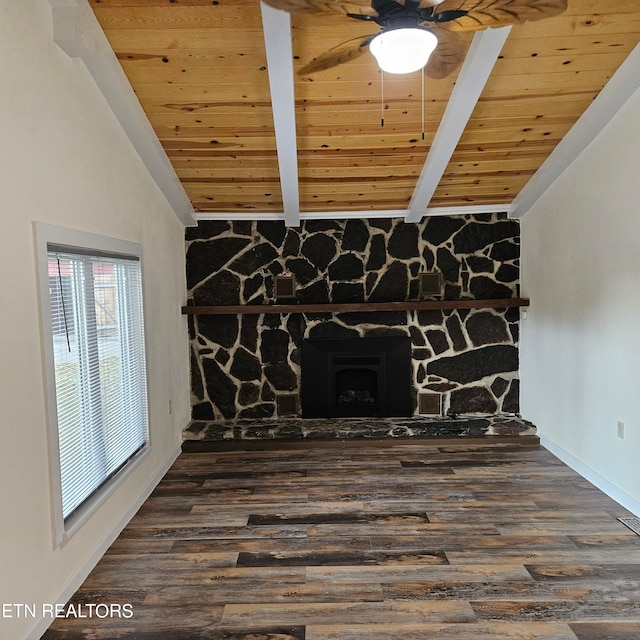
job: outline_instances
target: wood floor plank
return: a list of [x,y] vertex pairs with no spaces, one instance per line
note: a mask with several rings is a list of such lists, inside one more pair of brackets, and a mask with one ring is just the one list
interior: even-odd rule
[[98,625],[88,629],[75,630],[71,632],[65,629],[51,628],[44,637],[48,640],[305,640],[305,626],[284,626],[252,628],[247,630],[221,627],[213,628],[207,626],[191,629],[182,627],[178,623],[174,625],[166,625],[166,628],[145,630],[140,628],[142,625],[134,627],[125,627],[118,625],[114,628]]
[[472,601],[471,605],[478,619],[520,621],[551,620],[572,622],[576,620],[587,621],[597,621],[614,619],[619,620],[637,620],[640,615],[640,603],[630,601],[619,596],[604,599],[600,597],[595,601],[568,599],[563,601],[546,599],[524,600]]
[[72,617],[56,619],[51,629],[46,632],[42,638],[59,640],[128,638],[137,638],[141,632],[148,634],[146,638],[169,638],[177,632],[198,632],[220,626],[224,606],[203,606],[196,602],[189,603],[181,602],[170,606],[134,606],[134,617],[102,617],[80,618]]
[[497,528],[491,524],[437,523],[428,523],[420,524],[408,523],[398,524],[394,523],[381,526],[374,524],[344,524],[308,525],[307,530],[307,535],[320,537],[333,536],[360,536],[364,535],[375,536],[380,535],[395,536],[418,535],[430,535],[437,533],[455,535],[461,534],[494,535],[500,534]]
[[[233,567],[237,566],[238,553],[232,552],[219,552],[214,552],[176,554],[172,553],[166,553],[155,558],[153,562],[153,571],[158,572],[172,573],[176,571],[188,571],[199,572],[221,567]],[[113,553],[106,554],[100,563],[100,569],[110,570],[114,568],[121,569],[125,564],[128,571],[144,571],[149,569],[150,565],[147,554],[142,553],[123,556]]]
[[355,536],[351,537],[337,536],[335,537],[315,538],[311,537],[291,538],[267,538],[245,539],[240,538],[222,539],[217,538],[193,540],[178,540],[172,541],[171,553],[208,553],[212,551],[250,552],[255,553],[331,553],[360,551],[364,552],[373,551],[371,538],[367,536]]
[[456,582],[428,581],[419,582],[383,582],[381,586],[385,600],[424,600],[457,599],[470,601],[486,598],[512,598],[516,597],[529,598],[540,597],[549,598],[552,591],[540,583],[528,581],[464,581]]
[[528,564],[538,562],[548,562],[568,564],[582,562],[622,563],[626,561],[640,563],[640,548],[636,547],[632,549],[627,548],[615,549],[555,549],[551,548],[527,549],[501,549],[499,557],[493,552],[486,549],[468,549],[460,551],[447,551],[446,555],[451,564],[487,564],[493,562],[502,562],[506,560],[512,563]]
[[510,444],[416,443],[366,446],[351,442],[296,448],[224,451],[182,454],[70,601],[74,606],[99,603],[134,607],[133,619],[55,619],[45,640],[434,640],[638,640],[640,636],[640,538],[615,519],[629,513],[542,448]]
[[629,530],[620,532],[615,534],[591,535],[568,536],[571,541],[579,548],[613,548],[615,549],[623,547],[640,547],[640,537]]
[[[248,515],[240,513],[226,513],[221,510],[214,515],[210,513],[194,513],[192,508],[187,508],[185,513],[169,514],[164,517],[166,524],[173,528],[195,528],[199,526],[204,527],[215,525],[216,529],[221,526],[226,527],[235,527],[240,528],[248,525]],[[154,527],[158,520],[157,514],[147,510],[139,512],[134,522],[128,524],[127,531],[129,532],[137,528],[145,528]]]
[[296,604],[227,605],[220,624],[238,626],[246,628],[255,625],[272,624],[276,621],[287,620],[291,624],[330,624],[338,618],[343,624],[360,624],[364,621],[371,625],[379,624],[398,623],[403,624],[432,622],[467,623],[477,621],[469,602],[450,600],[451,601],[411,602],[395,602],[368,603],[354,602],[332,603],[307,603],[303,608]]
[[533,579],[523,565],[494,564],[492,565],[469,565],[461,566],[445,565],[427,566],[419,565],[328,567],[307,567],[307,577],[315,581],[330,582],[375,582],[379,583],[400,582],[428,582],[439,581],[444,583],[459,582],[489,581],[493,582],[506,581],[529,581]]
[[[365,507],[372,503],[358,502],[327,501],[323,502],[303,503],[294,502],[283,504],[281,499],[279,503],[253,503],[249,510],[252,518],[277,518],[281,520],[288,518],[291,525],[291,517],[304,518],[320,516],[326,518],[349,516],[356,517],[364,513]],[[195,505],[190,509],[195,516],[204,515],[211,516],[219,512],[225,514],[246,514],[248,510],[248,503],[243,500],[232,504],[205,505],[201,504]],[[393,509],[388,509],[381,512],[387,513]],[[396,503],[392,503],[394,507]]]
[[400,565],[404,564],[421,565],[449,564],[443,550],[436,550],[422,549],[415,551],[392,552],[370,551],[358,552],[352,551],[348,552],[344,551],[329,553],[293,553],[283,552],[261,553],[240,552],[237,562],[237,566],[250,567],[278,566],[357,566],[363,564],[367,566],[378,565]]
[[120,555],[127,554],[137,554],[141,553],[148,554],[152,554],[156,553],[161,554],[170,552],[174,541],[170,540],[152,540],[146,539],[142,540],[130,539],[119,537],[108,549],[107,554],[116,554]]
[[341,525],[362,524],[389,525],[420,525],[431,522],[425,512],[367,513],[356,511],[338,513],[323,513],[319,512],[304,514],[295,513],[290,514],[258,515],[250,514],[247,525],[292,525],[335,524]]
[[170,526],[137,526],[133,525],[126,528],[120,535],[124,538],[143,539],[147,538],[181,540],[187,539],[236,538],[257,538],[274,537],[291,538],[304,537],[308,534],[305,526],[292,525],[267,527],[251,526],[203,526],[199,525],[179,527]]
[[176,586],[195,585],[205,589],[220,583],[226,583],[233,584],[235,589],[242,589],[248,585],[263,584],[274,580],[278,581],[302,583],[306,580],[306,572],[304,567],[265,567],[257,575],[255,569],[249,568],[230,568],[224,567],[195,571],[191,568],[181,570],[163,571],[149,570],[142,573],[138,571],[129,571],[127,565],[119,568],[103,566],[101,562],[83,583],[82,587],[94,590],[106,583],[110,584],[117,588],[128,588],[134,583],[137,587],[149,589],[170,584]]
[[637,640],[640,636],[640,622],[583,622],[573,623],[569,626],[575,634],[578,640]]
[[291,603],[333,603],[356,602],[383,602],[383,594],[381,586],[375,583],[333,584],[298,581],[298,582],[280,579],[272,582],[244,581],[240,586],[230,581],[222,584],[216,583],[213,588],[203,589],[201,585],[186,585],[156,588],[145,595],[144,604],[157,605],[171,604],[184,599],[190,599],[207,604],[226,604],[232,602],[236,604]]
[[530,565],[526,568],[535,580],[546,581],[580,581],[600,579],[621,580],[640,580],[640,564],[591,564],[559,563],[548,565]]
[[[505,548],[508,552],[540,550],[542,552],[550,551],[575,550],[577,545],[567,536],[550,536],[532,535],[512,536],[500,535],[494,532],[487,534],[480,533],[477,529],[455,535],[439,530],[428,532],[423,531],[418,535],[393,536],[381,535],[368,537],[373,550],[402,551],[410,551],[427,545],[432,548],[445,549],[449,558],[453,552],[472,550],[479,552],[492,553],[492,559],[500,559]],[[316,539],[310,536],[309,540]]]
[[[370,625],[366,624],[352,625],[337,624],[333,625],[307,625],[306,640],[389,640],[398,638],[404,640],[485,640],[576,640],[576,636],[568,625],[557,623],[533,623],[521,624],[516,628],[511,625],[485,624],[428,624],[390,624]],[[596,640],[595,636],[584,640]],[[604,640],[603,636],[597,640]]]
[[582,602],[594,602],[610,600],[637,600],[638,586],[630,587],[629,582],[621,581],[596,580],[582,583],[548,583],[523,581],[481,582],[453,582],[445,583],[436,581],[416,583],[382,583],[382,589],[385,599],[405,599],[416,600],[453,598],[468,600],[474,602],[503,600],[564,602],[573,599],[578,599]]
[[512,535],[525,535],[532,532],[535,532],[541,535],[598,535],[615,534],[619,533],[619,527],[620,523],[616,523],[615,519],[591,522],[589,519],[589,510],[586,509],[582,522],[571,521],[565,522],[561,520],[554,522],[528,522],[524,524],[520,523],[497,523],[496,528],[501,534]]

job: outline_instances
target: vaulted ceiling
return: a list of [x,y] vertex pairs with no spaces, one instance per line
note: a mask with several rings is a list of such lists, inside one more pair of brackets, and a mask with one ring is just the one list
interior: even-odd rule
[[640,41],[640,3],[636,0],[569,0],[567,11],[559,15],[509,28],[459,34],[469,54],[461,67],[443,79],[425,78],[423,101],[421,73],[383,77],[369,52],[346,64],[310,75],[295,73],[310,59],[350,39],[377,32],[377,25],[337,15],[289,14],[261,4],[258,0],[89,0],[92,7],[180,181],[198,217],[284,218],[290,225],[315,214],[345,216],[406,215],[408,220],[418,219],[427,212],[508,210],[518,195]]

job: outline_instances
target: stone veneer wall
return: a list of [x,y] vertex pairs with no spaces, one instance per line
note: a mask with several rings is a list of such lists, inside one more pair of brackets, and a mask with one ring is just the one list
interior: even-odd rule
[[[519,293],[519,224],[499,213],[473,216],[433,217],[412,225],[400,219],[307,220],[298,228],[286,228],[282,222],[204,221],[186,231],[188,305],[225,305],[273,303],[274,275],[293,274],[298,284],[297,299],[300,303],[405,301],[418,299],[418,272],[438,270],[444,275],[443,299],[484,299],[516,297]],[[329,314],[325,313],[190,316],[193,419],[207,420],[277,417],[276,394],[300,393],[300,351],[303,338],[354,336],[410,336],[412,341],[413,379],[412,399],[416,413],[418,392],[442,393],[442,413],[480,415],[518,412],[518,308],[445,311],[386,311]]]

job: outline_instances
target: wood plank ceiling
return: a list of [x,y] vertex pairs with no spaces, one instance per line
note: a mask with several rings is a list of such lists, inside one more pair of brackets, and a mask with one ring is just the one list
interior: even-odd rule
[[[96,15],[199,217],[283,217],[282,186],[290,175],[280,176],[276,140],[268,74],[291,73],[278,68],[268,69],[261,6],[258,0],[89,0]],[[487,81],[427,206],[431,207],[492,206],[510,204],[640,40],[640,3],[636,0],[569,0],[568,10],[559,16],[513,26]],[[381,75],[372,56],[367,53],[354,61],[313,75],[294,75],[299,214],[376,215],[407,210],[457,79],[457,72],[441,80],[426,78],[424,103],[421,97],[421,73],[384,77],[384,100],[381,95]],[[355,37],[377,32],[376,25],[339,16],[291,15],[293,57],[296,69],[327,49]],[[425,124],[423,141],[421,125],[423,104]],[[473,33],[460,35],[470,44]]]

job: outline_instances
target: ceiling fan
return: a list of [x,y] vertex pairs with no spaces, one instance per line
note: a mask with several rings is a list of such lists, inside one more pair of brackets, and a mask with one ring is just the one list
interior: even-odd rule
[[378,33],[364,38],[358,37],[341,44],[316,57],[297,72],[302,76],[331,68],[357,58],[369,50],[376,58],[381,69],[391,73],[407,73],[424,68],[427,75],[433,78],[443,78],[457,68],[464,56],[464,46],[455,32],[480,30],[490,27],[498,27],[546,18],[566,11],[568,0],[372,0],[370,5],[359,4],[356,0],[264,0],[269,6],[293,13],[341,14],[354,19],[374,22],[382,28]]

